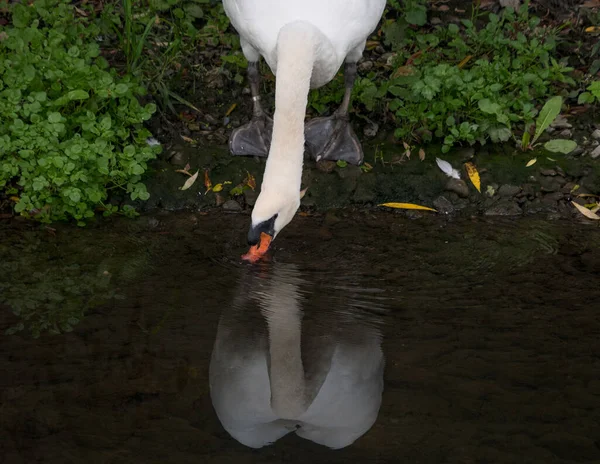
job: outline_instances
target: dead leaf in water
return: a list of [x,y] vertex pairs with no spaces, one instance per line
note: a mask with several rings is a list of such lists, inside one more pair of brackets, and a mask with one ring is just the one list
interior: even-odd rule
[[571,203],[576,207],[579,212],[588,218],[594,220],[600,220],[600,216],[599,216],[593,212],[586,208],[573,201]]
[[537,158],[534,158],[530,160],[526,165],[526,167],[530,167],[531,166],[537,162]]
[[186,190],[190,188],[193,185],[197,178],[199,173],[199,169],[197,172],[188,179],[186,181],[182,187],[181,190]]
[[207,191],[211,189],[212,188],[212,184],[211,180],[209,176],[209,171],[206,169],[205,168],[204,175],[204,184],[207,189]]
[[427,207],[419,205],[407,203],[403,203],[391,202],[389,203],[380,204],[377,206],[384,206],[396,209],[422,210],[431,211],[437,212],[437,210]]
[[237,103],[233,103],[229,108],[225,114],[225,116],[229,116],[237,106]]
[[475,166],[472,162],[468,162],[464,164],[469,178],[480,194],[481,192],[481,185],[479,172],[477,170]]

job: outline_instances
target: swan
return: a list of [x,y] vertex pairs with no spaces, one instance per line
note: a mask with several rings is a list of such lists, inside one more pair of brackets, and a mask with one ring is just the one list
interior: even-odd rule
[[[253,101],[253,117],[249,123],[235,130],[230,137],[230,151],[235,155],[250,155],[267,156],[261,190],[253,208],[248,240],[254,251],[248,258],[257,259],[265,253],[270,243],[293,218],[300,204],[301,196],[300,192],[305,142],[307,150],[315,159],[342,160],[359,165],[363,159],[362,148],[348,121],[348,111],[351,94],[357,72],[356,64],[362,55],[368,37],[375,29],[384,11],[386,0],[223,0],[224,10],[239,35],[243,53],[248,61],[248,75]],[[345,94],[339,108],[331,117],[315,119],[304,125],[309,88],[319,88],[331,81],[344,62]],[[258,63],[262,56],[276,77],[275,110],[273,119],[269,118],[260,104]]]
[[271,444],[291,432],[303,438],[333,449],[347,447],[368,431],[376,421],[382,401],[384,362],[381,334],[377,326],[382,322],[374,318],[374,324],[366,324],[351,305],[336,310],[320,311],[316,314],[317,327],[305,327],[302,308],[304,297],[300,287],[308,286],[294,266],[278,264],[268,277],[252,273],[243,281],[234,304],[224,309],[219,322],[209,368],[210,396],[218,418],[228,433],[239,442],[249,447],[258,448]]

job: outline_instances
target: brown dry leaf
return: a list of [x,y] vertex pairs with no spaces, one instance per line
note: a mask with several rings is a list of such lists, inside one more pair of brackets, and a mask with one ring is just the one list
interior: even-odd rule
[[204,172],[204,184],[207,189],[210,190],[212,186],[212,184],[211,180],[209,176],[209,172],[206,168]]
[[195,143],[195,140],[191,138],[184,135],[181,135],[182,139],[188,143],[193,144]]
[[199,169],[197,172],[188,179],[186,181],[182,187],[181,190],[186,190],[190,188],[193,185],[197,178],[199,173]]
[[257,189],[256,188],[256,181],[253,175],[251,175],[247,170],[247,176],[245,180],[246,185],[252,189],[253,190]]
[[377,206],[384,206],[396,209],[422,210],[432,211],[437,212],[437,210],[427,207],[419,205],[407,203],[403,203],[391,202],[389,203],[380,204]]
[[593,8],[600,7],[600,0],[588,0],[582,4],[581,7],[586,8]]
[[419,159],[422,161],[424,161],[426,156],[426,154],[423,148],[420,148],[419,151]]
[[579,212],[588,218],[594,220],[600,220],[600,216],[599,216],[593,212],[586,208],[573,201],[571,203],[576,207]]
[[405,66],[401,66],[396,69],[391,77],[395,78],[403,76],[409,76],[413,75],[417,72],[416,71],[415,67],[409,65]]
[[531,166],[537,162],[537,158],[534,158],[530,160],[526,165],[526,167],[530,167]]
[[9,199],[14,202],[18,202],[20,199],[19,197],[15,196],[10,196]]
[[308,189],[308,187],[306,187],[306,188],[300,191],[300,199],[302,199],[305,195]]
[[460,69],[462,69],[473,57],[473,55],[468,55],[459,63],[458,63],[457,67]]
[[186,169],[179,169],[174,171],[180,173],[185,174],[191,177],[193,175]]
[[476,167],[475,166],[472,162],[468,162],[464,164],[469,178],[480,194],[481,192],[481,185],[479,172],[478,172]]

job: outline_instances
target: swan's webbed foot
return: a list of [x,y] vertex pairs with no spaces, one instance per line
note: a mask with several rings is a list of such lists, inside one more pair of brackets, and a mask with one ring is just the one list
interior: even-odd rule
[[260,78],[258,61],[249,62],[247,71],[252,95],[253,105],[253,116],[250,122],[234,130],[230,137],[229,144],[230,150],[233,155],[247,156],[268,156],[271,140],[273,125],[273,120],[264,112],[260,103],[259,88]]
[[318,161],[324,160],[345,161],[351,164],[358,165],[362,163],[364,157],[361,145],[347,117],[334,114],[333,116],[324,118],[319,118],[309,121],[306,125],[305,130],[306,148],[311,157]]
[[345,63],[345,95],[339,109],[330,117],[318,118],[308,122],[305,127],[305,137],[307,152],[316,160],[340,160],[357,165],[361,164],[364,157],[361,145],[349,122],[348,111],[352,89],[357,72],[356,63]]
[[254,116],[250,122],[238,128],[233,131],[229,140],[230,151],[233,155],[246,156],[258,156],[267,157],[271,142],[273,123],[272,119],[264,114],[260,116]]

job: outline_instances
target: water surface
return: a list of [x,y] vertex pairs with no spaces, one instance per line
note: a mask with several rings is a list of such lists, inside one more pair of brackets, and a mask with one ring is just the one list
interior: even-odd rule
[[0,461],[8,463],[164,463],[395,462],[428,463],[600,462],[600,230],[592,226],[532,218],[515,221],[478,218],[449,221],[431,217],[412,219],[393,214],[332,212],[322,216],[297,217],[278,239],[271,261],[254,266],[239,263],[249,217],[237,215],[205,215],[186,213],[119,221],[88,229],[61,227],[54,230],[16,224],[0,226],[0,329],[14,334],[1,336],[0,357]]

